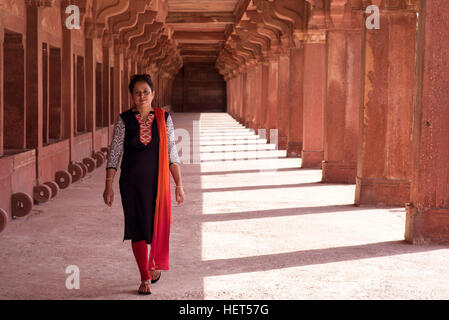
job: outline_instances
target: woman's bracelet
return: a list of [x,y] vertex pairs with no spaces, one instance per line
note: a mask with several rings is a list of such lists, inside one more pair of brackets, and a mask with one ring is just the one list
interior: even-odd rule
[[113,178],[106,178],[106,181],[115,179]]
[[176,188],[182,188],[184,186],[180,185],[177,185]]

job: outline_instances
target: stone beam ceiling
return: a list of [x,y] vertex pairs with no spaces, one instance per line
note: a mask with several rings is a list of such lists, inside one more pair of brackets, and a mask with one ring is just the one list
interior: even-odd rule
[[[187,62],[203,62],[214,63],[221,74],[228,80],[248,67],[287,53],[291,48],[299,47],[306,41],[320,41],[327,29],[336,27],[345,28],[359,23],[351,12],[361,12],[368,5],[369,1],[355,0],[195,0],[64,0],[65,2],[78,4],[82,10],[89,36],[103,37],[104,41],[113,41],[117,50],[121,50],[128,56],[138,60],[151,69],[173,76]],[[384,7],[392,8],[398,6],[406,8],[415,6],[415,0],[382,1]]]
[[[83,21],[91,37],[102,37],[106,43],[114,43],[116,50],[122,51],[128,56],[141,61],[147,66],[172,76],[187,62],[201,62],[216,63],[219,56],[227,40],[235,30],[236,23],[240,21],[246,9],[252,6],[248,0],[134,0],[73,0],[65,2],[81,6],[83,13]],[[165,66],[166,70],[160,70],[161,65]]]
[[[181,49],[181,55],[184,62],[194,62],[198,61],[213,62],[217,60],[219,52],[223,46],[226,39],[238,19],[236,16],[237,11],[243,6],[247,6],[249,1],[239,0],[222,0],[218,1],[210,0],[167,0],[168,4],[168,12],[166,24],[174,30],[174,38]],[[188,49],[183,46],[189,45]],[[210,49],[211,45],[214,48]]]

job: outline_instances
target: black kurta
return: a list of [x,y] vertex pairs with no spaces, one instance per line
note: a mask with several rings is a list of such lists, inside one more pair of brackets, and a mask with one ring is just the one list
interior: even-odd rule
[[[146,145],[140,141],[140,125],[135,115],[139,111],[134,111],[131,108],[120,115],[125,125],[125,134],[123,150],[123,156],[121,164],[121,173],[119,183],[125,221],[124,228],[124,240],[138,241],[145,240],[149,245],[152,240],[155,207],[156,203],[158,175],[159,143],[160,142],[157,124],[156,115],[151,125],[151,141]],[[169,113],[164,112],[166,121]]]

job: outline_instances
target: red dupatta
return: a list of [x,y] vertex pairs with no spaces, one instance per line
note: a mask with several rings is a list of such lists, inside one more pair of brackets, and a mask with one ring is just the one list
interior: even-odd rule
[[154,217],[154,223],[150,254],[150,268],[160,270],[169,270],[169,242],[170,224],[172,224],[171,207],[170,174],[169,170],[168,147],[166,124],[164,110],[160,108],[154,108],[155,112],[155,116],[157,123],[159,136],[160,140],[159,145],[158,187],[155,210]]

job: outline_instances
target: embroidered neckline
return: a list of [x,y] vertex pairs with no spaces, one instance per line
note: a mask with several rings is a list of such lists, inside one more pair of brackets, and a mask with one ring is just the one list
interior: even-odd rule
[[[131,110],[135,115],[136,113],[140,115],[140,112],[136,109],[138,108],[132,108]],[[148,113],[150,114],[155,114],[154,110],[153,110]]]
[[151,142],[152,138],[152,125],[154,121],[154,116],[150,115],[149,114],[145,122],[140,114],[141,113],[136,113],[135,116],[139,124],[139,138],[140,142],[146,146]]

